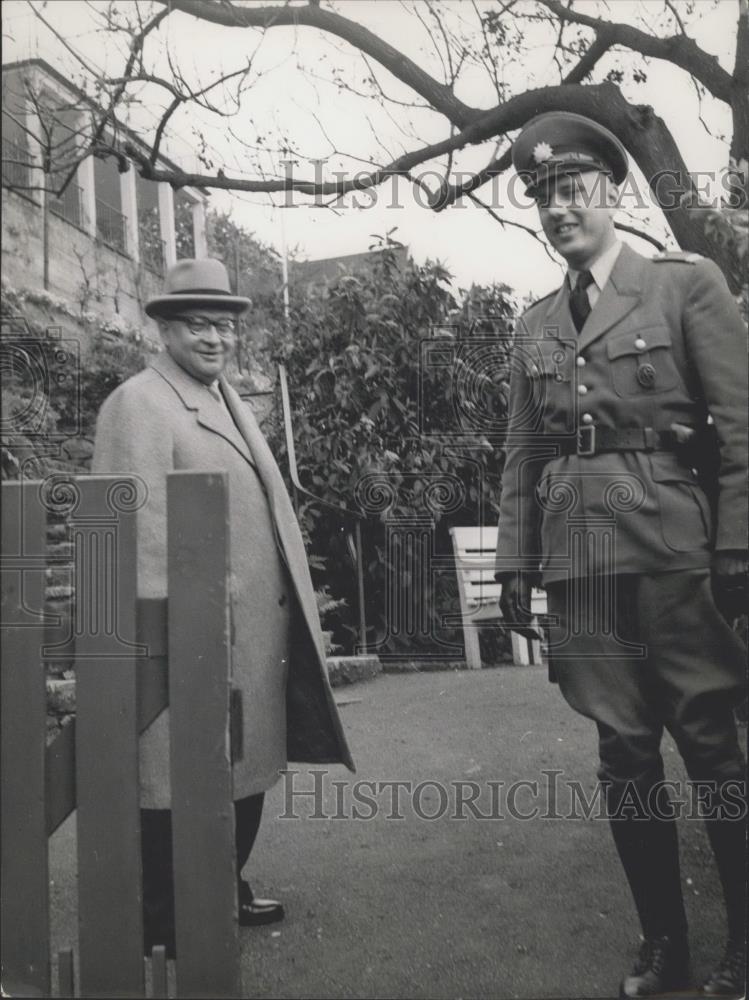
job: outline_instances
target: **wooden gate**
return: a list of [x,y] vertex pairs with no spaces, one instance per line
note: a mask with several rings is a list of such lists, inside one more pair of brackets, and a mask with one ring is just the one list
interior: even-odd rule
[[[168,599],[136,600],[136,511],[147,496],[139,477],[88,477],[2,484],[2,988],[10,996],[51,996],[48,838],[73,810],[77,810],[79,958],[78,992],[74,989],[72,952],[61,952],[58,963],[60,996],[145,997],[137,735],[169,704],[178,996],[236,997],[242,994],[239,960],[231,764],[232,742],[229,723],[231,699],[227,484],[223,473],[172,473],[167,482]],[[75,598],[71,632],[62,645],[75,650],[76,718],[47,746],[44,660],[55,656],[61,644],[45,644],[44,586],[47,512],[53,509],[65,512],[71,529]],[[152,956],[152,995],[167,996],[166,957],[161,946]]]

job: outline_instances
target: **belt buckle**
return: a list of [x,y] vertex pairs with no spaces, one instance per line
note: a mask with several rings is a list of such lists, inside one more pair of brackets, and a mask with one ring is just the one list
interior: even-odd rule
[[593,456],[595,453],[595,425],[586,425],[578,429],[577,436],[577,447],[576,451],[578,456]]

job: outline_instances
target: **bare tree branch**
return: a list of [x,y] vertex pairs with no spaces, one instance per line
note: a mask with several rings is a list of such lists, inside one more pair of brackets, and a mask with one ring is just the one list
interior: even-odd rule
[[512,220],[509,220],[502,217],[490,206],[473,193],[467,192],[469,199],[486,211],[488,214],[504,228],[508,226],[518,228],[532,237],[541,244],[550,259],[556,263],[557,262],[551,253],[548,245],[540,236],[538,232],[530,227]]
[[572,22],[592,28],[597,31],[603,29],[610,34],[612,44],[624,46],[641,54],[670,62],[682,69],[694,74],[714,96],[727,103],[731,103],[732,76],[723,69],[715,58],[703,50],[690,38],[683,34],[662,38],[647,33],[636,27],[624,23],[607,21],[564,5],[558,0],[536,0],[562,20]]
[[492,81],[499,102],[503,97],[503,89],[500,83],[497,72],[496,64],[490,57],[490,44],[485,23],[477,6],[476,0],[471,0],[474,11],[479,21],[481,28],[483,40],[483,49],[480,55],[480,59]]
[[566,75],[563,82],[567,84],[580,83],[588,77],[598,62],[610,49],[613,43],[609,32],[604,26],[598,32],[593,42],[579,61]]
[[615,228],[622,231],[640,238],[652,244],[658,251],[662,252],[665,248],[664,244],[650,234],[637,228],[621,222],[615,222]]
[[[424,192],[430,189],[413,173],[417,165],[447,156],[447,172],[436,191],[428,192],[428,206],[439,212],[464,195],[497,215],[495,205],[487,205],[473,193],[511,164],[509,148],[496,149],[484,169],[466,178],[454,170],[453,154],[471,145],[504,141],[532,117],[545,111],[572,111],[604,124],[619,137],[643,172],[680,246],[710,255],[726,270],[733,250],[710,242],[701,223],[678,200],[672,204],[659,194],[656,181],[664,171],[678,178],[679,193],[689,194],[695,190],[681,153],[665,123],[648,107],[630,103],[613,83],[588,83],[595,68],[606,53],[621,48],[673,64],[688,73],[696,85],[732,107],[734,127],[731,151],[738,161],[749,154],[749,0],[740,0],[736,60],[731,74],[686,34],[688,26],[671,0],[663,0],[679,31],[671,37],[659,37],[657,25],[638,27],[592,15],[590,6],[557,0],[538,0],[521,5],[509,0],[483,16],[475,0],[465,8],[480,18],[483,48],[474,45],[475,27],[460,14],[457,21],[446,20],[445,8],[427,1],[428,18],[416,11],[442,63],[447,83],[434,78],[413,60],[362,25],[318,3],[238,6],[227,0],[156,0],[164,8],[146,23],[137,4],[135,18],[109,11],[104,24],[130,41],[123,75],[108,79],[92,67],[51,27],[41,8],[28,1],[35,14],[72,53],[102,93],[101,109],[94,112],[90,148],[98,155],[123,154],[103,141],[119,128],[114,113],[136,83],[157,84],[170,95],[150,137],[150,149],[133,141],[125,148],[144,178],[167,182],[178,188],[187,184],[227,190],[270,194],[297,192],[311,198],[339,198],[351,191],[364,191],[394,176],[410,177]],[[385,166],[371,163],[355,177],[298,178],[273,165],[273,146],[266,144],[250,164],[254,177],[239,158],[239,176],[230,177],[222,170],[212,173],[214,157],[202,133],[196,130],[207,173],[168,169],[157,161],[166,126],[182,105],[197,105],[215,115],[230,116],[240,109],[243,95],[252,82],[251,62],[204,87],[186,80],[167,45],[164,53],[169,67],[160,74],[144,64],[144,39],[174,10],[229,29],[312,28],[323,33],[338,51],[348,44],[361,55],[370,76],[366,96],[382,107],[414,148],[387,154]],[[505,100],[505,77],[519,65],[524,50],[515,21],[503,17],[511,8],[516,22],[530,20],[544,26],[564,77],[561,84],[520,92]],[[488,69],[499,103],[487,109],[472,107],[456,97],[453,87],[466,60]],[[389,103],[428,109],[447,118],[450,136],[436,143],[421,144],[414,123],[394,120]],[[389,96],[374,69],[377,64],[410,90],[421,105]],[[292,141],[281,135],[279,152],[303,159]],[[58,138],[47,132],[39,139],[48,156]],[[352,94],[358,93],[351,80],[332,81]]]
[[[92,131],[89,142],[89,149],[94,151],[100,143],[107,125],[116,125],[113,113],[124,93],[130,76],[148,35],[157,28],[170,13],[168,7],[155,15],[138,34],[134,35],[131,42],[129,54],[122,80],[115,88],[110,97],[108,107],[103,110]],[[89,73],[94,80],[99,80],[99,75],[44,17],[31,2],[27,0],[29,6],[35,15],[53,34]],[[61,191],[71,182],[77,169],[77,165],[70,170],[63,183]]]
[[174,113],[183,103],[183,98],[177,95],[173,100],[159,122],[156,131],[149,158],[153,167],[156,164],[160,146],[164,131],[170,119]]
[[684,24],[679,14],[672,1],[673,0],[664,0],[666,6],[674,18],[682,35],[686,36],[687,34]]
[[267,28],[280,25],[307,25],[338,36],[377,61],[444,115],[460,129],[481,112],[459,100],[448,86],[438,81],[407,57],[363,26],[337,13],[315,5],[295,6],[266,6],[236,7],[228,3],[205,0],[157,0],[169,4],[169,9],[180,11],[210,22],[236,28],[253,27]]

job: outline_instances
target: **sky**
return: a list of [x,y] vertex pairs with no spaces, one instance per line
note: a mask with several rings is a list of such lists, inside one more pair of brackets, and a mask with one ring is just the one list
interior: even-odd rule
[[[449,135],[449,126],[434,112],[395,107],[387,111],[326,81],[335,69],[347,85],[358,89],[368,72],[359,55],[347,44],[310,28],[278,27],[264,33],[213,26],[179,13],[170,15],[147,54],[157,68],[166,73],[165,47],[172,51],[185,75],[205,81],[252,58],[253,85],[232,117],[174,115],[166,151],[186,169],[196,169],[195,123],[201,125],[213,162],[231,176],[253,176],[256,155],[270,170],[272,158],[257,150],[273,146],[273,135],[286,135],[296,153],[288,155],[295,176],[314,177],[315,160],[324,161],[323,171],[364,169],[366,160],[381,162]],[[285,207],[282,196],[211,193],[211,204],[230,211],[234,220],[277,249],[311,259],[361,252],[386,232],[407,245],[417,262],[439,259],[453,275],[456,288],[501,281],[523,295],[541,296],[558,285],[563,269],[536,240],[511,224],[503,228],[483,210],[467,201],[437,214],[424,206],[422,193],[403,178],[375,190],[371,197],[351,195],[335,208],[305,207],[301,196]],[[728,109],[708,97],[699,104],[693,83],[677,68],[653,61],[645,85],[623,84],[627,99],[651,105],[670,127],[690,169],[719,170],[727,164],[728,146],[720,134],[731,129]],[[428,11],[423,3],[408,6],[395,0],[340,0],[334,7],[406,53],[434,76],[441,77],[442,64],[429,33]],[[107,4],[78,0],[58,0],[38,8],[68,42],[96,68],[117,76],[125,56],[97,27],[93,13]],[[2,5],[4,63],[39,55],[74,80],[77,67],[69,52],[36,18],[23,0],[7,0]],[[730,70],[734,47],[737,0],[696,0],[698,43]],[[524,63],[501,67],[512,92],[558,81],[545,35],[530,28],[531,51]],[[487,75],[467,66],[459,79],[456,95],[473,107],[488,108],[497,102]],[[479,33],[475,10],[490,6],[480,0],[443,0],[439,7],[456,31]],[[507,206],[503,185],[478,191],[483,199],[501,203],[501,214],[511,223],[539,228],[534,208]],[[607,16],[633,23],[637,14],[652,19],[663,6],[654,0],[609,0]],[[129,112],[134,128],[153,127],[162,95],[145,86]],[[490,142],[461,152],[453,166],[465,172],[485,166],[494,146]],[[376,74],[386,92],[400,101],[412,101],[415,96],[383,69]],[[666,235],[657,211],[635,221],[659,238]],[[433,189],[440,161],[415,169]],[[586,0],[585,9],[593,13],[601,7],[598,0]],[[647,254],[653,248],[635,239],[633,246]],[[701,114],[713,135],[699,123]],[[117,7],[134,9],[126,0]]]

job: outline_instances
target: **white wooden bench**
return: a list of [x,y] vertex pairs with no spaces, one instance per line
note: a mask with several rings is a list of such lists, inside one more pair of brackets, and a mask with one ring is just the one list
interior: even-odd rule
[[[494,565],[498,530],[496,526],[469,526],[450,528],[454,551],[464,635],[466,661],[470,668],[481,668],[478,628],[483,623],[502,621],[498,603],[501,593],[501,586],[494,578]],[[529,640],[512,630],[511,635],[513,659],[515,663],[524,665],[542,663],[540,640]],[[547,614],[546,595],[544,591],[533,588],[530,608],[534,615],[533,624],[538,625],[535,616]]]

